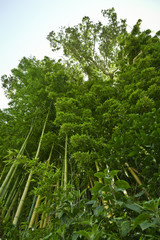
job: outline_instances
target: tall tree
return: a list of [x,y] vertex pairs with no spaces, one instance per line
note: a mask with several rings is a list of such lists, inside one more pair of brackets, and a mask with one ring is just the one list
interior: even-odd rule
[[88,77],[95,76],[103,75],[103,78],[109,77],[113,78],[114,74],[117,69],[115,63],[117,56],[117,37],[122,33],[126,32],[126,21],[124,20],[118,21],[116,12],[113,7],[112,9],[102,11],[103,16],[108,18],[108,22],[105,26],[101,22],[95,23],[92,22],[89,17],[84,17],[81,23],[73,27],[62,27],[60,31],[56,34],[53,30],[48,36],[53,52],[62,48],[64,55],[70,58],[79,63],[84,72]]

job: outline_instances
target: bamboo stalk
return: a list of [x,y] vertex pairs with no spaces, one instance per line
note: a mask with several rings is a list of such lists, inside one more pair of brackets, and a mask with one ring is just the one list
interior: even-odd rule
[[89,178],[91,187],[92,189],[94,186],[93,182],[91,178]]
[[[128,163],[125,163],[125,164],[132,175],[138,184],[138,185],[142,186],[140,185],[143,185],[141,181],[135,172],[135,170],[131,167],[130,167]],[[151,197],[144,187],[141,188],[143,189],[145,193],[148,198],[152,198]]]
[[[15,172],[18,166],[18,165],[15,164],[15,160],[14,162],[10,168],[9,172],[8,172],[6,177],[3,182],[0,188],[0,197],[2,193],[3,192],[5,187],[9,180],[10,178],[10,183],[12,179],[11,175],[13,176],[15,175],[12,175],[13,171]],[[18,157],[23,154],[24,151],[27,144],[27,142],[32,131],[33,127],[33,125],[31,125],[31,127],[27,136],[17,156]]]
[[49,218],[49,214],[47,213],[44,220],[43,227],[44,228],[45,228],[48,222]]
[[65,146],[65,150],[64,165],[64,190],[68,189],[67,188],[67,170],[68,172],[67,165],[67,147],[68,141],[68,137],[66,134]]
[[2,172],[1,173],[0,178],[0,182],[2,178],[6,168],[6,165],[5,165]]
[[0,197],[1,195],[4,190],[5,186],[7,183],[15,167],[15,163],[13,163],[5,179],[2,184],[2,185],[0,189]]
[[19,192],[17,191],[15,194],[15,195],[11,204],[4,218],[5,219],[7,219],[8,218],[13,207],[16,200],[17,200]]
[[9,188],[11,182],[13,178],[16,171],[16,168],[14,168],[14,169],[11,176],[3,190],[1,194],[1,198],[3,198],[7,192]]
[[32,228],[36,215],[38,207],[39,207],[40,201],[41,196],[39,195],[38,195],[36,203],[34,209],[31,219],[29,224],[29,228]]
[[13,221],[13,225],[17,225],[18,220],[23,206],[25,200],[29,187],[31,179],[33,174],[33,170],[32,169],[28,177],[27,182],[25,186],[24,192],[23,193],[19,204],[17,210]]
[[5,207],[7,207],[9,203],[12,198],[12,196],[13,196],[16,189],[19,178],[19,175],[16,180],[10,193],[9,194],[9,195],[5,203]]
[[43,228],[43,223],[45,215],[45,214],[44,210],[41,216],[40,225],[39,229],[40,228]]
[[[31,228],[32,227],[36,216],[37,210],[40,204],[41,195],[38,195],[36,203],[34,209],[31,219],[29,224],[29,228]],[[47,169],[49,169],[48,168],[51,158],[53,150],[53,145],[54,147],[53,143],[52,145],[49,157],[47,161],[47,165],[46,169]],[[45,180],[45,178],[47,171],[47,170],[45,172],[43,180]]]
[[30,220],[31,216],[33,212],[36,201],[36,196],[34,196],[34,199],[33,199],[31,208],[29,214],[27,218],[27,224],[23,233],[22,238],[22,240],[25,236],[28,228],[28,224]]
[[[14,203],[14,198],[17,193],[19,193],[20,186],[23,184],[25,178],[23,175],[19,182],[17,189],[15,189],[14,193],[12,195],[10,200],[11,204],[10,207],[9,205],[9,210],[11,205],[12,207],[13,201]],[[5,215],[4,220],[6,217]],[[18,195],[17,196],[18,198]],[[7,200],[8,200],[8,199],[7,198]],[[7,205],[6,206],[7,208]],[[6,213],[6,215],[7,215],[7,214]]]
[[[26,183],[22,196],[20,200],[20,202],[17,209],[13,222],[13,225],[17,225],[17,223],[19,219],[20,214],[22,210],[23,204],[25,200],[29,187],[31,179],[33,174],[33,170],[31,170]],[[39,142],[39,143],[36,154],[35,158],[37,159],[39,155],[41,145],[43,136],[44,134],[45,129],[49,114],[49,111],[51,110],[49,110],[44,123],[41,135]]]
[[[102,197],[102,203],[103,205],[106,210],[109,209],[108,201],[104,200],[104,197]],[[95,161],[95,162],[97,173],[100,169],[97,161]],[[107,214],[107,217],[110,218],[111,217],[111,213],[110,210]],[[103,181],[100,177],[99,179],[99,183],[102,183],[103,185]],[[105,194],[105,191],[102,191],[102,194]]]
[[[41,216],[40,227],[38,228],[43,228],[46,216],[46,214],[44,210]],[[45,201],[44,203],[46,206],[47,202],[47,198],[45,198]]]
[[[97,161],[95,161],[96,169],[98,173],[100,170],[99,166]],[[103,182],[102,178],[99,178],[99,182],[103,184]]]
[[36,226],[38,221],[39,213],[37,211],[34,223],[35,227]]
[[[45,217],[42,228],[45,228],[48,224],[49,226],[50,220],[51,222],[51,217],[48,212],[47,212],[45,216]],[[48,207],[50,205],[50,201],[48,201],[48,203],[46,198],[46,203]]]

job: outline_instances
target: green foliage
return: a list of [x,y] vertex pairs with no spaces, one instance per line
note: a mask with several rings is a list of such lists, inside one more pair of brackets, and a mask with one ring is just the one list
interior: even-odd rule
[[[160,89],[160,46],[159,31],[153,36],[150,30],[140,31],[141,20],[137,21],[131,32],[126,31],[126,20],[118,21],[116,12],[112,9],[102,11],[103,16],[107,18],[107,24],[93,23],[89,17],[84,17],[81,23],[72,27],[63,27],[57,34],[53,31],[48,36],[53,52],[61,48],[68,60],[64,61],[56,61],[47,57],[42,60],[38,60],[34,58],[23,58],[10,76],[2,75],[2,84],[10,101],[8,110],[0,111],[0,170],[6,165],[1,176],[1,185],[11,166],[14,161],[16,168],[16,172],[10,185],[6,185],[3,202],[1,198],[2,217],[6,214],[7,206],[11,206],[8,218],[3,223],[0,217],[4,238],[11,239],[31,239],[78,240],[83,239],[106,240],[154,240],[159,239],[160,219],[159,201],[160,191],[160,173],[159,160],[160,150],[159,146],[160,138],[160,101],[159,97]],[[33,174],[30,189],[18,226],[14,228],[11,223],[24,188],[26,179],[32,168]],[[40,196],[41,203],[36,212],[38,216],[33,229],[27,229],[29,222],[29,216],[34,206],[33,196]],[[50,113],[42,143],[39,158],[34,158],[46,113],[50,107]],[[63,186],[64,180],[65,136],[68,135],[67,152],[68,185],[65,191]],[[23,154],[17,155],[21,146],[31,125],[33,125],[33,130]],[[45,228],[40,229],[40,223],[44,214],[46,222]],[[51,147],[53,146],[50,162],[47,161]],[[138,184],[137,179],[141,180],[142,184]],[[15,197],[14,205],[11,204]],[[133,177],[130,170],[134,173]]]
[[53,52],[63,48],[64,55],[69,57],[80,64],[80,66],[83,70],[89,77],[101,75],[113,77],[114,71],[111,72],[110,69],[114,68],[116,56],[117,52],[116,53],[117,47],[116,40],[118,36],[126,31],[126,21],[124,20],[118,21],[114,8],[102,11],[103,16],[108,18],[108,24],[104,26],[101,22],[95,23],[92,22],[89,17],[84,17],[81,23],[73,27],[62,27],[59,33],[57,34],[53,31],[49,33],[48,38],[50,42]]

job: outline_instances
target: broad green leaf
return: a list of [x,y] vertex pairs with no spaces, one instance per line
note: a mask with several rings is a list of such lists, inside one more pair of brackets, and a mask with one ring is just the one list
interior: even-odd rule
[[122,190],[130,188],[130,187],[129,183],[123,180],[119,180],[115,182],[115,184],[118,189],[122,189]]
[[152,200],[144,202],[143,204],[144,208],[150,211],[155,211],[156,209],[156,205],[155,200],[152,199]]
[[149,213],[145,213],[145,212],[141,214],[135,219],[133,226],[133,230],[134,229],[139,225],[152,217],[151,216]]
[[134,204],[125,204],[126,207],[136,212],[141,213],[141,209],[138,205]]
[[131,230],[132,229],[130,221],[124,221],[123,223],[122,221],[121,228],[121,233],[122,237],[126,237],[127,235]]
[[96,176],[98,178],[104,178],[105,176],[106,175],[102,172],[98,172],[93,175]]
[[112,170],[110,173],[111,177],[113,177],[117,176],[117,175],[119,171],[120,170]]
[[140,226],[142,230],[142,231],[146,229],[151,227],[155,227],[155,222],[151,222],[145,221],[146,222],[142,222],[140,225]]
[[91,188],[91,191],[94,193],[98,193],[98,192],[103,186],[103,184],[98,182],[95,182],[95,184],[93,188]]

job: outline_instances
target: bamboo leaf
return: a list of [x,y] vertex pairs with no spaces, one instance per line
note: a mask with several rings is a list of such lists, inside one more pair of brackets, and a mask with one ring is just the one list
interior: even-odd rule
[[78,234],[87,238],[87,240],[91,240],[90,235],[89,233],[84,230],[80,230],[80,231],[75,232],[78,233]]
[[48,239],[53,235],[52,232],[48,235],[46,236],[41,240],[45,240]]

